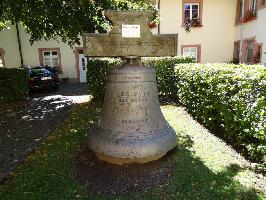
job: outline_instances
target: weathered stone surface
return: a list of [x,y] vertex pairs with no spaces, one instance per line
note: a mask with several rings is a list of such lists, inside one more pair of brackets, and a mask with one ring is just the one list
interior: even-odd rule
[[151,13],[145,12],[133,12],[109,11],[105,14],[113,23],[113,30],[108,34],[84,34],[85,55],[93,57],[127,57],[130,62],[121,66],[111,69],[107,77],[107,83],[104,103],[99,121],[89,132],[88,144],[90,149],[94,151],[99,159],[107,161],[115,164],[144,163],[161,158],[165,154],[176,146],[176,136],[175,132],[165,119],[161,112],[158,97],[156,78],[156,73],[154,68],[137,64],[136,59],[143,56],[172,56],[176,55],[177,39],[177,35],[165,35],[153,36],[147,25],[151,18]]
[[156,74],[154,68],[141,65],[126,64],[119,67],[113,68],[108,75],[107,85],[104,103],[99,122],[89,131],[89,145],[90,149],[97,153],[98,158],[117,164],[122,164],[134,162],[143,163],[160,158],[176,146],[176,136],[175,132],[167,122],[161,112],[158,99],[156,79]]
[[[91,57],[122,57],[129,56],[150,57],[171,56],[175,56],[177,53],[177,34],[153,35],[152,34],[147,24],[151,21],[152,14],[148,12],[126,11],[127,12],[117,11],[106,11],[105,14],[113,23],[113,27],[109,34],[95,34],[85,33],[83,34],[84,44],[84,50],[85,54]],[[140,30],[139,37],[137,33],[127,37],[125,26],[123,32],[123,25],[135,25],[139,26]]]

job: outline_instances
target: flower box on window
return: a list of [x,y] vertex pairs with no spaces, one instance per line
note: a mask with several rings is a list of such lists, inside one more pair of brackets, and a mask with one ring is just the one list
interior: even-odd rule
[[153,21],[149,23],[149,28],[152,29],[157,27],[157,23],[154,21]]
[[184,26],[186,31],[189,32],[191,28],[203,27],[202,26],[199,18],[195,18],[193,19],[185,19]]
[[252,10],[248,11],[245,15],[243,22],[245,23],[246,22],[251,21],[257,18],[257,11],[255,10]]

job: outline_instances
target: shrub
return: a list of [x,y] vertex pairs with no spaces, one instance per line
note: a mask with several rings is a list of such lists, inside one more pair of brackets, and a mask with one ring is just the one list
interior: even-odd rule
[[235,65],[233,64],[208,64],[204,65],[198,64],[188,64],[184,65],[177,65],[175,69],[178,80],[177,85],[178,89],[177,91],[180,101],[187,109],[191,114],[209,128],[215,130],[220,129],[221,136],[236,147],[241,149],[245,149],[251,159],[258,160],[266,159],[266,73],[266,69],[261,66]]
[[24,69],[10,68],[0,68],[0,102],[8,102],[21,99],[27,97],[28,93],[28,75],[26,70]]
[[106,86],[106,79],[108,70],[115,66],[116,66],[122,63],[123,62],[119,59],[90,59],[88,60],[87,69],[87,76],[88,90],[88,94],[93,96],[95,99],[100,100],[102,101],[104,98]]
[[[177,100],[176,89],[176,76],[174,72],[174,65],[182,63],[189,63],[194,62],[194,58],[184,57],[168,57],[166,58],[148,58],[142,59],[142,64],[150,65],[156,68],[157,74],[157,79],[159,98],[161,102],[173,102]],[[106,76],[109,69],[117,65],[122,64],[122,61],[119,59],[90,59],[88,62],[87,69],[88,67],[87,74],[88,88],[89,94],[93,96],[97,99],[103,100],[105,92]]]
[[156,70],[156,75],[158,91],[159,99],[161,103],[176,103],[178,99],[177,98],[177,93],[175,92],[177,89],[177,85],[175,84],[177,80],[177,76],[175,73],[174,68],[176,64],[185,63],[194,63],[194,58],[188,57],[165,57],[163,58],[144,58],[142,61],[143,64],[153,66]]

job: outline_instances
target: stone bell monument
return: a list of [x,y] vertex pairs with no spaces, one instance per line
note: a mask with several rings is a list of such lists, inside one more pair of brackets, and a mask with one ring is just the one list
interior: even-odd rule
[[86,33],[83,35],[84,43],[84,51],[87,56],[92,57],[120,57],[128,61],[121,66],[115,67],[111,69],[107,77],[107,82],[104,102],[99,121],[89,132],[88,144],[90,149],[95,152],[98,158],[115,164],[140,163],[144,163],[161,158],[165,154],[176,146],[176,135],[174,130],[167,122],[161,112],[159,104],[156,80],[156,72],[153,67],[141,65],[138,62],[141,57],[149,57],[172,56],[176,55],[177,41],[177,35],[153,35],[149,29],[148,24],[152,18],[152,13],[135,11],[106,11],[105,15],[113,24],[113,28],[109,34],[92,34]]

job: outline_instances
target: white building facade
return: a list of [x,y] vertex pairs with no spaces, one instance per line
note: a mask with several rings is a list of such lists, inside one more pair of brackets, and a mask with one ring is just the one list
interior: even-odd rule
[[[243,44],[242,51],[243,51],[242,62],[251,63],[258,62],[263,64],[266,63],[266,56],[264,53],[266,50],[266,0],[245,0],[245,19],[243,22],[243,34],[241,34],[241,30],[242,22],[239,14],[242,7],[241,0],[156,0],[156,4],[160,10],[161,21],[158,27],[152,30],[154,34],[178,34],[178,55],[191,55],[195,57],[198,62],[204,63],[227,62],[238,59],[240,48],[241,35],[243,35]],[[20,24],[18,27],[20,35],[21,45],[21,56],[19,49],[16,26],[13,26],[0,32],[0,67],[17,67],[21,66],[21,57],[23,60],[23,64],[31,66],[43,65],[56,66],[60,68],[60,77],[69,79],[74,82],[86,82],[86,59],[83,54],[82,41],[80,46],[76,46],[72,48],[65,43],[52,40],[50,41],[40,41],[36,42],[31,46],[29,42],[30,36],[25,32],[23,27]],[[187,22],[191,23],[189,28],[190,32],[186,32]]]
[[[234,48],[234,57],[239,59],[238,53],[240,49],[240,41],[242,37],[243,42],[242,49],[243,55],[241,61],[245,63],[252,64],[257,62],[266,65],[266,0],[245,0],[243,8],[245,15],[243,20],[243,24],[241,23],[240,12],[242,9],[242,5],[241,0],[238,0],[236,5],[237,9],[236,12],[235,25]],[[241,28],[243,28],[243,32],[241,35]]]
[[[60,73],[61,78],[67,78],[71,81],[76,81],[80,82],[83,77],[84,76],[85,59],[83,54],[82,45],[71,48],[68,44],[62,42],[58,42],[54,40],[46,41],[45,40],[36,42],[32,45],[29,43],[30,35],[25,32],[23,26],[19,25],[21,48],[22,56],[24,65],[35,66],[42,65],[46,65],[59,67]],[[0,49],[2,61],[4,67],[17,67],[21,66],[21,58],[19,50],[19,43],[18,45],[16,26],[10,26],[10,29],[6,29],[0,32]],[[84,75],[81,77],[80,74]]]

